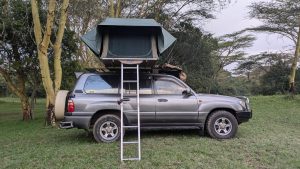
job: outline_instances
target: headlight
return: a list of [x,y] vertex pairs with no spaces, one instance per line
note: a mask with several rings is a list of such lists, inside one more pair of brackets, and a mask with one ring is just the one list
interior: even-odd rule
[[241,99],[239,100],[239,104],[244,108],[242,109],[245,109],[249,111],[250,111],[250,107],[249,98],[248,98],[244,96],[238,96],[237,98]]
[[246,98],[246,106],[247,110],[251,111],[250,110],[250,103],[249,98]]
[[239,104],[243,106],[243,108],[247,108],[247,107],[246,103],[242,100],[241,101],[240,99]]

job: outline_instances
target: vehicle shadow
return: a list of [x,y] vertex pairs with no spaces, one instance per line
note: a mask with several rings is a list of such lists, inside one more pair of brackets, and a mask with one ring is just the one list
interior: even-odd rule
[[[200,137],[204,138],[208,136],[201,134],[199,130],[200,129],[142,129],[141,132],[141,139],[154,138],[158,139],[161,138],[172,137],[176,138],[189,137]],[[68,133],[64,136],[59,138],[64,138],[56,141],[65,142],[73,142],[92,143],[96,143],[93,136],[92,132],[83,131],[82,129],[82,131],[74,133]],[[137,137],[137,130],[127,130],[125,134],[124,140],[125,139],[133,139]]]
[[[142,129],[141,132],[141,137],[144,138],[161,137],[183,137],[181,136],[188,137],[200,136],[202,137],[204,136],[203,133],[200,132],[199,129]],[[128,132],[127,130],[125,136],[128,137],[135,137],[137,134],[137,130],[129,130]]]

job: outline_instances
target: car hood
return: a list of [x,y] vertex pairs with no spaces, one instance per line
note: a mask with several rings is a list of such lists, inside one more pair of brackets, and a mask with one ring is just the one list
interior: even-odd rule
[[205,101],[224,101],[229,102],[227,101],[232,102],[238,102],[242,100],[242,99],[235,97],[221,95],[207,94],[197,94],[197,96],[200,100]]

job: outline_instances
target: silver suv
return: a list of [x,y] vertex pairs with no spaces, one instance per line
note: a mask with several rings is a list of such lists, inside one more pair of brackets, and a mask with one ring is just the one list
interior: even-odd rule
[[[174,76],[162,74],[142,74],[140,77],[140,106],[141,128],[196,128],[202,131],[206,131],[212,138],[221,139],[226,139],[234,137],[237,132],[238,126],[240,123],[248,121],[252,116],[248,98],[244,97],[234,97],[206,94],[197,94],[185,83]],[[64,119],[60,124],[60,128],[78,128],[88,130],[92,130],[94,137],[97,142],[112,142],[118,140],[120,136],[120,75],[113,73],[85,73],[80,75],[73,90],[68,93],[66,99],[64,115]],[[136,110],[136,97],[130,94],[135,94],[136,90],[136,84],[127,83],[124,87],[124,92],[128,98],[124,102],[124,109],[129,110]],[[124,125],[134,125],[137,123],[136,112],[127,111],[124,115]]]

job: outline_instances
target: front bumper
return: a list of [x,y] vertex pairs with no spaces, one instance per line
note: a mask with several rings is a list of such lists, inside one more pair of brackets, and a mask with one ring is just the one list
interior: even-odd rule
[[250,119],[252,118],[252,110],[250,111],[244,111],[238,112],[236,113],[237,119],[239,123],[246,122]]

